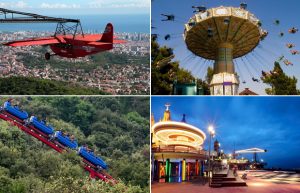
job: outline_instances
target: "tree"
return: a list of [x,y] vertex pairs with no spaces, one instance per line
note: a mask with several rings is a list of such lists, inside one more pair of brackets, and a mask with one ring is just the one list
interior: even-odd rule
[[270,75],[262,77],[263,82],[271,86],[271,88],[267,88],[265,92],[269,95],[298,95],[299,93],[299,89],[298,91],[296,85],[297,83],[297,79],[294,77],[291,78],[284,73],[279,63],[280,62],[275,62],[273,71]]
[[[34,193],[43,192],[82,192],[86,193],[91,192],[149,192],[149,146],[145,146],[149,141],[149,97],[144,97],[70,97],[23,97],[15,99],[13,103],[19,103],[20,108],[39,117],[45,116],[56,131],[62,129],[70,134],[74,134],[80,145],[87,144],[90,148],[95,150],[95,154],[106,162],[109,167],[108,172],[121,183],[113,187],[98,180],[90,180],[87,173],[82,168],[82,158],[77,155],[75,151],[71,151],[61,154],[56,153],[55,151],[39,141],[23,132],[18,128],[0,119],[0,193],[9,193],[13,192],[24,193],[30,192]],[[0,103],[3,103],[8,98],[1,98]],[[132,163],[137,163],[133,168]]]
[[112,141],[111,142],[109,146],[115,149],[118,149],[124,152],[131,152],[134,147],[134,145],[133,141],[131,137],[127,135],[122,135],[117,137]]
[[208,85],[207,82],[200,79],[197,79],[197,86],[198,88],[202,88],[203,90],[203,95],[210,95],[209,83]]
[[214,71],[212,67],[208,67],[207,70],[206,81],[209,85],[211,83],[214,73]]
[[78,84],[73,83],[69,82],[42,79],[30,77],[5,77],[0,79],[0,90],[2,95],[100,95],[108,94],[96,88],[86,88]]
[[133,186],[124,184],[121,180],[118,184],[117,184],[113,186],[107,183],[99,181],[92,180],[87,177],[83,178],[84,179],[79,179],[68,177],[69,178],[63,177],[61,178],[54,179],[53,183],[48,183],[46,188],[46,192],[53,193],[62,192],[67,193],[71,193],[75,192],[80,193],[115,193],[119,192],[128,193],[141,193],[145,192],[138,186]]
[[174,56],[173,51],[172,49],[165,46],[163,47],[159,47],[159,44],[155,41],[151,41],[152,49],[151,47],[152,55],[151,75],[151,79],[152,87],[151,85],[152,93],[152,94],[157,95],[155,94],[164,95],[168,95],[172,93],[172,84],[173,84],[175,80],[179,83],[189,83],[195,80],[197,80],[196,79],[190,72],[179,67],[179,63],[177,62],[171,62],[171,61]]

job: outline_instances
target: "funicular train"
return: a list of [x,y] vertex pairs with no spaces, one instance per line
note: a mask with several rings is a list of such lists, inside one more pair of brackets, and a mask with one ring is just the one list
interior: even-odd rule
[[58,130],[57,132],[52,125],[48,124],[44,120],[40,120],[35,116],[30,116],[27,112],[22,110],[17,106],[13,106],[9,100],[4,103],[3,107],[1,107],[1,111],[8,113],[8,116],[15,121],[29,128],[50,141],[54,142],[57,146],[68,151],[73,150],[77,151],[78,155],[83,158],[83,161],[88,167],[96,169],[97,171],[108,170],[108,165],[104,161],[85,145],[79,147],[74,135],[70,136],[70,135]]

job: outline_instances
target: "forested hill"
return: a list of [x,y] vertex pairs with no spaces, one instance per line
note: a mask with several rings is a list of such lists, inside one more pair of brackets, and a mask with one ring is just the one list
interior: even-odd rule
[[86,88],[77,84],[73,83],[69,83],[61,81],[49,80],[35,78],[29,77],[9,77],[7,78],[0,78],[0,94],[5,95],[102,95],[106,93],[95,88]]
[[[19,104],[20,108],[25,110],[30,114],[43,118],[47,117],[47,121],[53,125],[56,130],[63,130],[75,135],[79,144],[86,144],[90,147],[95,150],[95,154],[100,156],[109,166],[108,173],[120,181],[116,186],[112,186],[103,182],[91,180],[80,165],[80,157],[76,155],[76,152],[60,154],[51,149],[34,138],[26,134],[16,127],[0,119],[0,193],[74,193],[134,192],[149,192],[149,161],[150,157],[149,146],[149,99],[145,97],[46,97],[24,97],[22,98],[14,98],[13,104]],[[1,104],[8,99],[2,97],[0,100]]]

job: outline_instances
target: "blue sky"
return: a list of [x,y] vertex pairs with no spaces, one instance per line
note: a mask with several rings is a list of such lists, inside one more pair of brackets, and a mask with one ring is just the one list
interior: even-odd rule
[[150,0],[1,0],[0,5],[1,8],[5,8],[9,9],[25,11],[31,12],[32,11],[39,13],[55,14],[71,14],[75,15],[82,14],[149,14],[150,10]]
[[[198,127],[207,134],[207,129],[208,125],[213,124],[216,131],[216,138],[221,143],[221,147],[227,153],[232,153],[235,145],[236,150],[246,149],[256,147],[269,150],[264,154],[260,154],[259,158],[264,160],[268,163],[268,167],[296,168],[300,168],[300,133],[299,129],[300,125],[300,97],[152,97],[151,108],[157,122],[161,117],[162,119],[166,103],[171,103],[170,107],[172,120],[181,121],[182,114],[186,114],[186,119],[188,123]],[[207,139],[204,145],[207,150],[208,144]],[[252,159],[253,155],[243,156]]]
[[[242,1],[248,3],[248,10],[256,15],[263,22],[263,28],[269,31],[269,36],[261,43],[259,48],[255,49],[253,53],[247,56],[249,63],[246,59],[246,65],[248,66],[249,70],[245,67],[245,63],[239,59],[235,61],[238,66],[236,70],[240,76],[241,83],[244,80],[248,83],[240,85],[240,91],[247,87],[260,94],[266,94],[264,92],[266,85],[262,83],[256,83],[251,81],[252,75],[259,79],[261,70],[270,71],[273,67],[274,61],[276,60],[282,55],[294,63],[294,66],[290,66],[288,67],[283,64],[281,66],[288,75],[295,76],[298,80],[298,86],[300,89],[300,55],[294,56],[290,54],[289,49],[284,46],[288,43],[292,43],[296,44],[296,49],[300,50],[300,33],[292,35],[288,33],[288,29],[292,27],[300,28],[300,14],[299,10],[300,4],[300,0],[244,0]],[[191,56],[191,52],[187,50],[184,42],[182,36],[184,25],[193,14],[193,10],[190,6],[197,5],[204,5],[209,8],[223,5],[224,6],[234,6],[238,7],[242,0],[205,0],[201,1],[195,0],[172,0],[172,3],[168,0],[152,0],[152,26],[157,27],[152,32],[160,35],[158,40],[161,45],[167,45],[175,49],[176,60],[181,61],[181,66],[193,72],[195,76],[203,79],[206,73],[206,68],[199,66],[205,62],[197,57],[193,59]],[[162,13],[167,14],[175,14],[175,22],[162,22]],[[163,37],[167,34],[171,34],[171,40],[165,41]],[[281,23],[278,27],[273,24],[276,19],[280,19]],[[278,34],[282,31],[285,32],[285,36],[281,39]]]

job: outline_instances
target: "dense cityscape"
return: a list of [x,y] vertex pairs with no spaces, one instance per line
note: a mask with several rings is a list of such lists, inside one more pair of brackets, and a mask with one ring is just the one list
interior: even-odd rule
[[[150,88],[149,62],[149,34],[131,33],[116,33],[117,39],[124,39],[128,43],[115,45],[113,50],[109,51],[110,56],[124,56],[129,58],[122,63],[100,62],[93,59],[94,56],[73,59],[58,57],[59,56],[52,57],[50,61],[45,61],[44,56],[45,52],[50,52],[49,47],[39,46],[17,47],[14,48],[3,46],[0,47],[1,54],[0,57],[0,69],[1,77],[10,77],[15,76],[32,77],[44,79],[48,79],[62,81],[66,81],[79,84],[85,87],[95,87],[107,93],[127,95],[136,94],[149,94]],[[25,31],[17,32],[4,32],[0,33],[0,43],[30,38],[51,36],[54,33],[50,31],[45,32]],[[101,57],[105,57],[107,53],[100,53],[98,55],[105,54]]]

